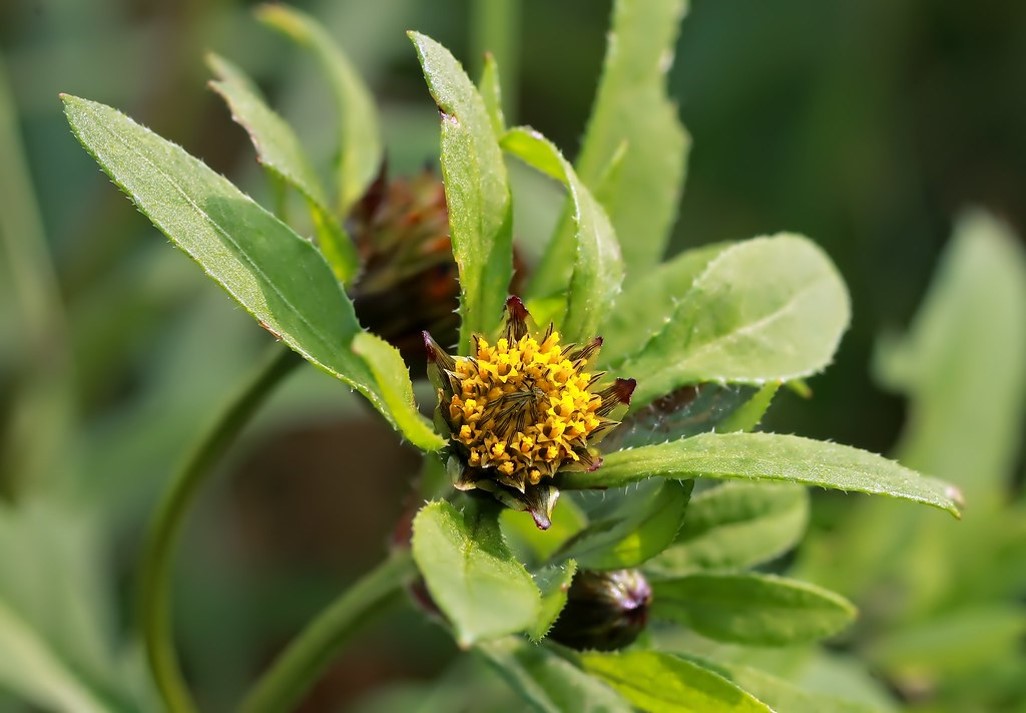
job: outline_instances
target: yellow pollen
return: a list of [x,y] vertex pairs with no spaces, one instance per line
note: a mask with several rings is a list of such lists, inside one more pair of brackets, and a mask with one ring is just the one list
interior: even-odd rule
[[597,413],[603,398],[589,390],[592,376],[578,359],[577,366],[565,356],[559,333],[553,331],[540,343],[531,334],[515,339],[500,338],[493,346],[479,336],[474,342],[474,355],[470,358],[458,358],[452,372],[459,384],[448,406],[454,433],[469,452],[468,463],[475,467],[493,467],[502,475],[533,484],[558,470],[561,465],[581,460],[578,453],[587,449],[587,438],[603,422]]

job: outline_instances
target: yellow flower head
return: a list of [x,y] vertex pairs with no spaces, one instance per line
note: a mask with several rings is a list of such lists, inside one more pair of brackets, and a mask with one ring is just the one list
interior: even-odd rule
[[518,297],[507,300],[507,319],[503,335],[493,344],[475,334],[472,357],[450,357],[425,333],[430,372],[438,387],[439,402],[438,413],[451,435],[451,464],[458,489],[486,489],[511,507],[530,510],[540,528],[548,527],[551,508],[559,493],[549,481],[560,470],[595,470],[601,461],[592,446],[618,422],[608,416],[619,406],[627,404],[635,385],[634,379],[618,379],[604,390],[595,389],[604,374],[590,372],[587,367],[601,346],[601,337],[582,345],[561,343],[561,335],[551,326],[539,337],[528,332],[527,311]]

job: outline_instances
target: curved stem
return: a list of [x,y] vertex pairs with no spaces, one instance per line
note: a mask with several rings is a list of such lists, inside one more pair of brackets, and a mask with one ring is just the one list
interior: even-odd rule
[[279,656],[246,697],[239,709],[244,713],[277,713],[291,709],[309,687],[333,660],[348,638],[374,615],[382,612],[399,599],[405,583],[416,570],[409,550],[398,550],[339,597],[299,634]]
[[180,670],[173,642],[169,585],[175,545],[188,509],[196,493],[217,462],[273,389],[301,361],[300,357],[283,345],[276,345],[212,423],[176,474],[158,507],[143,549],[139,586],[141,623],[149,665],[168,710],[174,713],[188,713],[197,709]]

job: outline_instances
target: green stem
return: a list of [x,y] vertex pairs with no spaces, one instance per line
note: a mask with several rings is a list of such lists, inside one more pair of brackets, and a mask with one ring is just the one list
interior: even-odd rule
[[350,636],[374,615],[381,613],[400,598],[405,584],[416,571],[409,550],[398,550],[341,595],[296,637],[251,690],[239,708],[244,713],[277,713],[292,709],[309,687],[332,662]]
[[275,344],[271,351],[214,421],[174,477],[159,506],[143,549],[140,577],[141,624],[150,668],[168,710],[174,713],[186,713],[197,710],[178,664],[172,633],[170,582],[174,548],[186,514],[201,484],[271,391],[302,360],[284,345]]

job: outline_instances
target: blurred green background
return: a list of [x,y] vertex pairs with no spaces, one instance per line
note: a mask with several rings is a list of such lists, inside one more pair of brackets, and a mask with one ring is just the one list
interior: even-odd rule
[[[79,518],[90,537],[69,537],[82,577],[65,572],[70,589],[96,603],[60,615],[86,621],[99,645],[139,682],[138,701],[149,695],[135,653],[121,645],[132,625],[131,580],[139,537],[160,487],[221,402],[247,371],[269,338],[149,225],[107,181],[69,133],[56,94],[63,91],[109,103],[188,149],[266,203],[271,195],[243,132],[206,85],[205,51],[213,49],[247,69],[326,166],[332,152],[333,110],[316,64],[253,19],[248,3],[192,0],[6,0],[0,4],[0,420],[0,485],[18,503],[40,491]],[[878,388],[868,368],[879,335],[905,328],[921,301],[960,210],[979,205],[1026,235],[1026,4],[1012,0],[965,3],[952,0],[783,0],[773,3],[697,0],[683,26],[669,85],[694,141],[673,249],[785,230],[805,233],[833,257],[852,292],[854,320],[832,369],[811,381],[813,400],[784,394],[765,427],[892,453],[905,417],[905,401]],[[335,382],[306,368],[288,382],[232,453],[221,479],[190,523],[179,562],[178,623],[186,668],[210,710],[223,710],[291,633],[350,579],[380,557],[407,495],[406,480],[417,462]],[[339,1],[294,3],[324,21],[346,50],[380,102],[391,169],[399,174],[436,161],[438,120],[404,30],[414,28],[433,36],[473,67],[479,49],[474,2]],[[504,54],[519,80],[506,88],[515,123],[531,123],[573,156],[584,126],[605,48],[610,2],[522,0],[518,41]],[[416,681],[443,671],[453,648],[441,631],[409,613],[377,629],[325,679],[306,705],[309,711],[349,705],[382,681]],[[33,523],[12,523],[9,555],[0,561],[0,601],[29,603],[51,588],[50,560],[28,544]],[[553,196],[528,185],[519,207],[524,231],[552,216]],[[74,642],[58,646],[75,662],[96,657]],[[1022,432],[1009,478],[1022,487]],[[94,677],[119,690],[110,667]],[[27,620],[49,617],[41,602]],[[56,608],[67,592],[48,593]],[[16,582],[40,581],[32,592]]]

